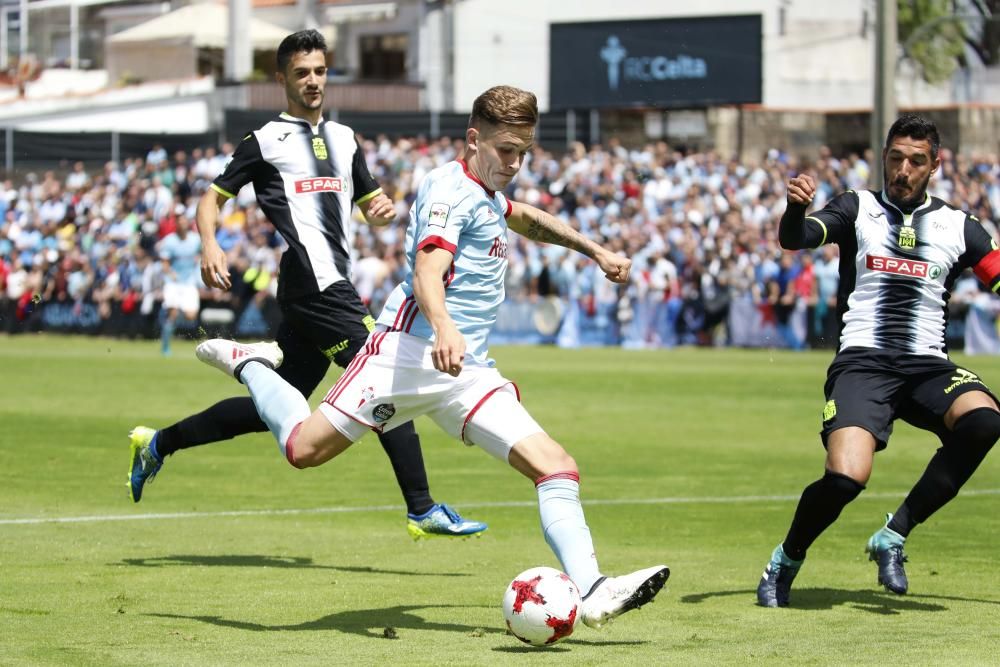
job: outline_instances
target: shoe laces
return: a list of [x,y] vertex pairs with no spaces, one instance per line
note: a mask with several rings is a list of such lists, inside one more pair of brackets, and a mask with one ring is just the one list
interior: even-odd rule
[[438,506],[444,513],[452,523],[457,524],[463,523],[463,520],[459,514],[451,508],[446,504],[442,503]]
[[148,447],[145,447],[140,451],[140,456],[143,473],[150,471],[147,475],[144,483],[148,484],[152,482],[158,473],[160,466],[159,462],[155,458],[150,451]]
[[895,556],[895,559],[902,563],[908,562],[908,558],[906,554],[903,550],[902,545],[892,545],[886,550]]

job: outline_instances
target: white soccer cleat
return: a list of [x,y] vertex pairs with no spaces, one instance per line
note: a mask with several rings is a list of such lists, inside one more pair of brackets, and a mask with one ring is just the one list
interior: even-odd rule
[[628,611],[639,608],[652,600],[663,586],[669,577],[670,569],[662,564],[617,577],[607,577],[600,581],[583,600],[581,619],[586,625],[595,629],[600,629],[615,618]]
[[239,380],[239,374],[245,364],[251,361],[257,361],[273,369],[278,368],[283,360],[283,353],[279,346],[276,342],[261,342],[250,344],[241,344],[231,340],[219,339],[210,339],[199,344],[196,349],[196,355],[199,360],[216,368],[228,375]]

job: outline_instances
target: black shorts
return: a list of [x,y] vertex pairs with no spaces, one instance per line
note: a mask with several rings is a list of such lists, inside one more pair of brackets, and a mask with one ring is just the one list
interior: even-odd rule
[[327,359],[342,367],[346,366],[364,344],[369,334],[374,329],[375,321],[350,282],[342,279],[319,293],[280,302],[283,318],[278,342],[282,345],[282,339],[295,338],[298,344],[305,344],[316,349]]
[[949,359],[926,355],[905,354],[877,349],[852,347],[839,352],[829,367],[825,387],[826,404],[824,408],[821,435],[825,447],[830,433],[837,429],[852,426],[864,428],[876,438],[877,450],[884,449],[892,432],[893,421],[899,417],[919,428],[942,434],[947,430],[942,419],[957,397],[969,391],[982,391],[997,399],[977,375],[956,365]]

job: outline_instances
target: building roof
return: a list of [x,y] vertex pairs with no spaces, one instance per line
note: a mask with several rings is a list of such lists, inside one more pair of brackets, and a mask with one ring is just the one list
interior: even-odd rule
[[[227,44],[228,22],[228,6],[207,2],[187,5],[111,36],[107,39],[111,44],[169,40],[177,42],[189,42],[198,48],[225,48]],[[290,33],[287,29],[252,17],[249,22],[251,42],[255,50],[273,50]]]

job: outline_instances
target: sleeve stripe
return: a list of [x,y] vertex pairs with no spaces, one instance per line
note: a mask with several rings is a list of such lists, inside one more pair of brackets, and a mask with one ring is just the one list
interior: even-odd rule
[[210,186],[213,190],[222,195],[230,199],[234,198],[236,195],[225,190],[214,183],[213,182]]
[[821,246],[825,244],[828,236],[828,231],[827,227],[823,221],[813,216],[808,216],[804,219],[808,220],[812,220],[819,224],[823,230],[823,237],[817,247]]
[[362,204],[372,199],[383,192],[382,188],[378,188],[357,199],[356,202],[358,204]]
[[506,209],[504,217],[507,218],[511,217],[512,211],[512,204],[510,200],[506,198]]
[[426,247],[431,246],[442,248],[454,254],[456,254],[457,246],[444,238],[443,237],[434,235],[426,238],[417,245],[417,250],[420,250]]

